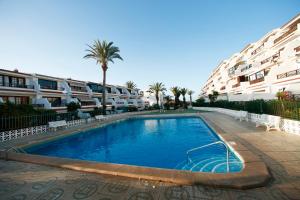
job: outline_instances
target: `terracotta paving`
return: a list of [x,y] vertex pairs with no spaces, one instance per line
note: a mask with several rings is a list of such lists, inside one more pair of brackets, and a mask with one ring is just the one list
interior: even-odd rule
[[237,199],[241,200],[262,199],[300,199],[300,136],[274,131],[270,132],[266,132],[261,128],[255,128],[253,124],[245,122],[239,122],[227,116],[215,113],[202,113],[203,117],[214,127],[221,129],[226,134],[238,141],[254,153],[262,158],[270,169],[273,179],[264,187],[246,190],[221,189],[204,186],[181,186],[164,183],[93,174],[45,166],[12,161],[8,161],[0,160],[0,199],[14,199],[18,200],[33,199],[45,200],[68,199],[87,199],[105,200],[114,199],[121,200],[125,199],[136,200],[155,200],[153,199],[170,200],[222,199]]

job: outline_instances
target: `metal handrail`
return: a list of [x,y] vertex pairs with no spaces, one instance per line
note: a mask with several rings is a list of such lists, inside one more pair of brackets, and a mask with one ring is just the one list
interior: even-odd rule
[[6,148],[6,152],[11,151],[9,150],[13,150],[17,153],[21,153],[19,152],[24,153],[28,153],[26,151],[21,148],[15,147],[11,147],[7,149]]
[[227,153],[226,151],[227,165],[227,172],[229,172],[229,149],[227,145],[224,142],[220,141],[216,141],[218,142],[214,142],[206,145],[202,145],[202,146],[191,149],[186,152],[187,156],[187,158],[188,162],[192,162],[191,158],[190,160],[189,154],[194,151],[205,148],[211,146],[218,144],[223,144],[225,146]]

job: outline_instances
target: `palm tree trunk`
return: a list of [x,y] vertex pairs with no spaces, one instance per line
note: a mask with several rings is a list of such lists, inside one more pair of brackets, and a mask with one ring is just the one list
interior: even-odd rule
[[186,108],[186,100],[184,95],[183,98],[183,107]]
[[159,106],[159,97],[157,92],[156,94],[155,97],[156,95],[157,106]]
[[190,104],[192,107],[192,95],[190,95]]
[[104,69],[103,72],[103,82],[102,86],[103,84],[102,97],[102,103],[103,115],[106,115],[106,69]]

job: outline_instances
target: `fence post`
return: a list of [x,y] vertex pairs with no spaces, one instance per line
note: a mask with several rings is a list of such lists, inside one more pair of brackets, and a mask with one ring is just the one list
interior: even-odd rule
[[296,102],[297,115],[297,119],[300,120],[300,115],[299,117],[300,113],[299,110],[300,109],[298,105],[298,102]]

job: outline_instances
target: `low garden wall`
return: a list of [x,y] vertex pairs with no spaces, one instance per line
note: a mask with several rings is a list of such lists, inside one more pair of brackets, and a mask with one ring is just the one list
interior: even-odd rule
[[[25,128],[14,130],[12,130],[0,132],[0,142],[6,141],[19,138],[24,137],[31,135],[42,134],[40,133],[45,133],[50,130],[48,125],[41,125],[43,126],[38,126]],[[67,127],[70,127],[77,126],[88,122],[84,119],[79,119],[77,120],[67,121]],[[90,118],[89,120],[90,122],[95,120],[94,118]]]
[[[47,125],[38,125],[40,126],[35,126],[18,129],[2,131],[0,133],[0,142],[2,142],[10,140],[37,134],[45,133],[49,131],[49,126]],[[72,127],[77,126],[88,123],[94,122],[96,119],[93,117],[86,119],[78,119],[74,120],[66,121],[67,125],[67,127]],[[157,110],[153,110],[151,111],[147,111],[129,112],[116,114],[112,115],[107,115],[110,117],[117,117],[135,115],[147,114],[148,113],[157,112]],[[57,120],[53,120],[51,121],[55,121]]]
[[[282,131],[289,133],[298,134],[300,135],[300,121],[283,118],[281,118],[281,120],[280,127]],[[222,113],[228,115],[232,117],[236,117],[239,116],[239,112],[238,110],[234,110],[222,108],[212,107],[193,107],[193,109],[203,111],[210,111]],[[261,114],[249,113],[248,114],[248,120],[252,122],[256,122],[254,121],[262,116]]]

